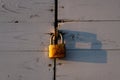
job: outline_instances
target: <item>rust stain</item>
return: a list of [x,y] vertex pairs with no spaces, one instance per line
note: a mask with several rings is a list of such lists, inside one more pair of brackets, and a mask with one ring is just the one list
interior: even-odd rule
[[53,12],[55,10],[53,9],[49,9],[49,11]]
[[48,64],[48,67],[52,67],[52,64]]

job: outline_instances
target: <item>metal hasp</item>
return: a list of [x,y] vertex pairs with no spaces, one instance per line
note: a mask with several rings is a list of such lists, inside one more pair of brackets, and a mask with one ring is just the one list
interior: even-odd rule
[[56,58],[64,58],[65,56],[66,51],[65,46],[64,40],[62,34],[60,32],[58,35],[58,39],[56,40],[58,40],[56,45],[54,42],[55,35],[53,34],[50,39],[49,52],[49,58],[53,59]]

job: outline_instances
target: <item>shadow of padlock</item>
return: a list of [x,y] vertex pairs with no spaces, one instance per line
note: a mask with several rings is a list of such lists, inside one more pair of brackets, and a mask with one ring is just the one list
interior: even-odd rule
[[49,58],[54,58],[52,59],[57,58],[64,58],[65,56],[66,51],[65,46],[64,40],[62,35],[63,34],[59,33],[60,39],[60,43],[58,40],[58,44],[54,44],[54,41],[55,35],[52,35],[50,39],[49,52]]

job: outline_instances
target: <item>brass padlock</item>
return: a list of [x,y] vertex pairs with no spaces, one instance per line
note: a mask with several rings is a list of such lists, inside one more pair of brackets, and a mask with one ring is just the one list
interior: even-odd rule
[[55,36],[53,34],[50,39],[49,52],[49,58],[64,58],[65,56],[65,51],[66,53],[65,49],[65,45],[62,34],[60,32],[59,34],[60,38],[60,42],[57,43],[59,44],[54,44],[54,40]]

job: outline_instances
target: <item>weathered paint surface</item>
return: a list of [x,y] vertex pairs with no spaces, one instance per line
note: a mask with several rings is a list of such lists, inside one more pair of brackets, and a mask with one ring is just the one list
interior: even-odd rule
[[[119,36],[120,22],[119,23],[120,17],[120,13],[119,9],[120,1],[118,0],[80,0],[59,0],[59,19],[73,20],[71,22],[60,24],[60,30],[64,33],[64,39],[65,37],[67,51],[66,58],[57,60],[57,80],[120,80],[120,68],[119,70],[120,64],[119,65],[120,57],[120,40]],[[53,13],[54,9],[54,0],[0,0],[0,80],[53,80],[53,62],[48,58],[48,54],[49,36],[45,33],[49,33],[53,29],[54,15]],[[80,22],[80,20],[85,20],[88,22]],[[98,22],[91,21],[93,20],[98,20]]]
[[[119,80],[120,78],[120,68],[119,70],[120,65],[119,63],[120,51],[107,51],[107,57],[106,55],[107,61],[108,62],[102,61],[104,59],[99,55],[101,54],[102,56],[102,51],[101,51],[95,50],[97,51],[88,51],[90,52],[84,51],[69,51],[68,54],[75,54],[68,57],[72,57],[70,59],[64,60],[60,60],[57,62],[62,64],[63,65],[58,65],[57,70],[58,70],[57,73],[57,80],[81,80],[79,79],[84,80],[114,80],[112,79]],[[79,60],[74,60],[77,58]],[[76,55],[77,53],[77,57]],[[100,62],[101,61],[103,62]]]
[[[70,0],[60,0],[59,3],[59,19],[66,20],[69,22],[65,22],[61,24],[60,25],[60,29],[64,34],[65,32],[64,36],[66,43],[67,51],[66,58],[57,60],[57,80],[119,80],[120,78],[120,68],[119,70],[120,64],[119,65],[120,57],[120,39],[119,35],[120,25],[119,19],[120,21],[120,12],[119,10],[120,6],[120,1],[118,0]],[[80,22],[81,19],[84,22]],[[119,21],[114,21],[117,20]],[[71,22],[68,21],[73,21]]]
[[119,28],[120,22],[86,22],[88,23],[84,22],[73,22],[71,23],[64,23],[63,26],[62,24],[60,28],[63,33],[65,33],[64,38],[65,36],[67,49],[77,49],[75,48],[80,49],[120,49],[120,41],[119,34],[120,26]]
[[48,47],[47,49],[49,42],[49,35],[45,33],[49,33],[52,30],[53,26],[52,26],[54,15],[54,13],[49,10],[53,9],[54,3],[54,1],[52,0],[0,0],[0,80],[52,80],[53,78],[53,71],[52,66],[53,62],[48,57]]
[[120,1],[118,0],[59,0],[59,18],[64,19],[62,18],[67,19],[82,20],[104,20],[102,19],[111,20],[118,19],[119,21],[120,17],[120,10],[119,12],[120,5]]

